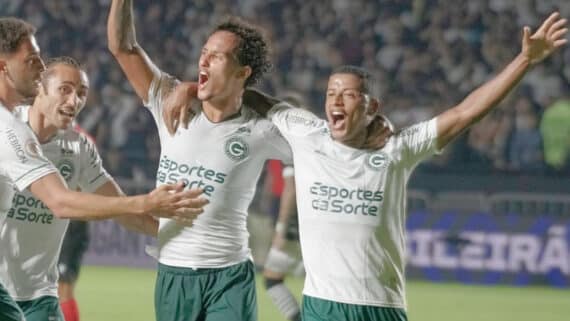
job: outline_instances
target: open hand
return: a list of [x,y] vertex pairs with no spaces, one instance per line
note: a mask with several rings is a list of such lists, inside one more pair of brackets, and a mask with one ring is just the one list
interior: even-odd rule
[[522,55],[528,58],[531,65],[533,65],[541,61],[547,57],[560,47],[567,43],[566,37],[568,30],[566,26],[567,20],[561,18],[558,12],[553,13],[546,19],[535,33],[531,35],[531,29],[527,26],[524,27],[523,32],[524,32],[522,44]]
[[206,198],[198,197],[204,192],[200,189],[191,189],[184,192],[184,184],[180,182],[176,184],[168,184],[159,186],[147,195],[147,212],[156,216],[169,218],[173,217],[193,219],[203,212],[203,207],[210,202]]

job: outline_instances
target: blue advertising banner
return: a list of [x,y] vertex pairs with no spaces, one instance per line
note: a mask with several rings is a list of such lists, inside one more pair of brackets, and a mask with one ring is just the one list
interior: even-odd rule
[[[570,287],[570,217],[566,215],[495,214],[480,212],[465,213],[450,211],[415,210],[408,215],[407,226],[407,274],[410,279],[420,279],[438,282],[450,281],[477,284],[501,284],[522,285],[539,284],[560,287]],[[113,265],[150,268],[156,268],[156,260],[145,252],[145,247],[156,242],[154,238],[127,231],[112,220],[90,222],[90,245],[85,258],[86,264],[101,265]]]
[[414,211],[409,214],[407,222],[408,235],[407,272],[409,278],[418,278],[433,281],[454,281],[466,283],[523,285],[540,284],[562,287],[570,287],[570,217],[566,215],[533,215],[477,213],[460,213],[449,211],[438,214],[428,211]]
[[88,250],[85,255],[84,263],[94,265],[125,266],[133,267],[154,268],[157,266],[157,261],[144,250],[149,245],[155,243],[155,238],[126,230],[112,220],[105,220],[103,221],[94,221],[89,223],[90,242]]

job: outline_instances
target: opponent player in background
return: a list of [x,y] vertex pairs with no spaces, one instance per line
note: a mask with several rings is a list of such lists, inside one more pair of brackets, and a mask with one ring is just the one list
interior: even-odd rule
[[284,283],[285,278],[290,274],[297,272],[300,264],[302,264],[299,242],[297,213],[296,206],[295,189],[294,168],[291,166],[285,166],[282,171],[284,183],[283,190],[281,194],[278,212],[272,244],[266,259],[263,272],[265,287],[270,298],[279,311],[289,320],[294,321],[300,321],[300,309],[298,301]]
[[[36,138],[31,129],[12,114],[14,107],[26,99],[31,99],[37,95],[42,73],[45,67],[39,53],[39,48],[35,39],[35,28],[21,19],[13,18],[0,18],[0,225],[4,225],[11,207],[15,189],[21,192],[26,190],[30,192],[52,210],[57,218],[89,216],[103,218],[123,214],[134,216],[152,213],[159,213],[166,216],[177,214],[194,216],[201,211],[203,201],[195,200],[200,191],[182,191],[184,184],[166,186],[155,190],[148,194],[131,197],[107,197],[77,192],[68,189],[65,182],[56,169],[43,155]],[[3,286],[5,281],[2,277],[0,281],[0,320],[13,321],[24,320],[23,314]],[[0,270],[4,271],[8,262],[0,261]],[[34,220],[48,220],[46,216],[36,216]],[[20,250],[24,250],[26,243],[16,245]],[[2,246],[0,253],[5,254],[8,249]]]
[[[65,321],[80,321],[80,313],[79,306],[75,297],[75,289],[78,280],[84,254],[88,248],[89,242],[89,226],[87,221],[72,220],[69,223],[62,245],[57,266],[58,274],[58,296],[60,305]],[[155,228],[158,229],[158,224]]]
[[[291,291],[284,283],[286,277],[292,274],[298,276],[304,273],[302,263],[299,239],[298,223],[295,190],[294,168],[289,165],[283,166],[280,161],[272,160],[267,165],[268,171],[273,171],[272,175],[277,177],[269,180],[273,189],[278,189],[279,197],[275,204],[271,204],[270,211],[276,211],[276,214],[270,213],[275,227],[271,246],[265,261],[263,273],[264,284],[270,299],[284,317],[292,321],[300,321],[300,305]],[[306,106],[301,97],[294,92],[285,96],[283,100],[295,106],[302,107]]]
[[278,159],[290,162],[290,148],[278,131],[267,119],[263,119],[248,106],[242,105],[241,98],[245,86],[255,83],[269,67],[267,44],[258,30],[238,20],[232,20],[215,27],[203,47],[198,66],[199,72],[198,97],[202,102],[202,110],[194,117],[187,130],[182,130],[176,135],[170,137],[162,119],[163,98],[179,82],[157,68],[136,41],[131,0],[113,0],[108,21],[108,33],[109,47],[137,94],[149,109],[157,124],[162,150],[157,176],[157,185],[180,179],[187,181],[189,186],[200,186],[211,202],[204,212],[189,227],[161,218],[158,235],[159,259],[158,275],[155,290],[155,313],[158,321],[190,320],[257,320],[257,305],[255,287],[255,273],[248,241],[246,218],[263,165],[267,159]]
[[[555,13],[548,17],[533,35],[527,26],[523,31],[522,50],[503,71],[474,91],[460,103],[432,119],[401,130],[390,136],[383,148],[370,150],[362,149],[367,135],[366,127],[380,107],[372,75],[357,67],[347,66],[335,70],[329,79],[326,95],[326,111],[327,121],[321,120],[309,112],[291,107],[256,91],[248,91],[244,96],[245,103],[271,108],[268,115],[279,128],[293,148],[301,243],[306,271],[302,313],[302,320],[309,321],[348,320],[353,321],[378,321],[407,320],[405,292],[405,249],[406,183],[417,164],[440,150],[470,126],[483,117],[507,95],[531,68],[566,43],[566,20]],[[181,114],[180,110],[175,112],[165,105],[165,111],[174,115]],[[178,102],[171,105],[173,109],[188,104]],[[192,92],[183,87],[181,91]]]

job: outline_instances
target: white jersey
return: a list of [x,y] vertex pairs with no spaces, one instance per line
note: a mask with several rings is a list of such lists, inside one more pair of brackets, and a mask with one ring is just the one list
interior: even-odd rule
[[[30,184],[44,176],[56,171],[55,167],[42,155],[37,139],[29,127],[25,124],[17,119],[7,108],[0,103],[0,227],[4,226],[7,215],[12,205],[12,201],[15,189],[22,191],[27,188]],[[8,269],[6,260],[0,258],[0,272],[4,273]],[[0,255],[9,249],[0,244]],[[7,281],[4,276],[0,276],[0,283],[5,285]]]
[[405,308],[405,249],[406,185],[412,171],[419,162],[435,152],[436,144],[436,120],[424,122],[403,130],[390,139],[384,148],[372,151],[355,149],[334,141],[331,137],[327,122],[302,109],[292,108],[285,104],[278,104],[270,111],[269,116],[289,142],[293,150],[301,246],[306,272],[304,295],[350,304]]
[[[57,265],[62,242],[68,225],[69,219],[58,219],[40,200],[36,198],[27,190],[15,193],[11,207],[8,212],[3,214],[5,221],[0,227],[0,265],[0,278],[11,296],[18,301],[32,300],[42,296],[57,296],[57,284],[58,276]],[[77,133],[72,128],[57,133],[49,142],[41,145],[42,152],[58,169],[70,189],[75,190],[79,188],[86,192],[92,192],[111,179],[102,166],[101,160],[94,145],[82,134]],[[29,106],[16,108],[15,115],[25,123],[28,119]]]
[[153,115],[158,128],[161,144],[161,155],[157,173],[157,185],[186,181],[189,188],[201,187],[204,191],[203,196],[209,199],[210,203],[204,207],[204,212],[195,219],[192,226],[183,226],[170,219],[161,218],[158,232],[159,262],[171,266],[197,268],[216,268],[229,266],[252,258],[248,242],[249,234],[246,228],[247,210],[254,196],[258,178],[267,159],[278,159],[290,162],[291,152],[287,143],[273,124],[266,119],[261,118],[247,106],[242,106],[240,114],[233,118],[217,123],[212,122],[200,111],[191,121],[187,129],[179,128],[174,136],[169,135],[162,119],[162,97],[176,85],[177,80],[165,74],[154,78],[149,90],[149,101],[145,103]]

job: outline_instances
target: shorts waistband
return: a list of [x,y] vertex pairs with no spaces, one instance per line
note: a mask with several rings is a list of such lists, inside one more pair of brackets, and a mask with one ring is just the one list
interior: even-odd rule
[[179,267],[167,265],[158,262],[158,271],[172,274],[183,275],[199,275],[203,274],[216,273],[230,269],[240,267],[249,264],[254,264],[249,260],[225,267],[215,268],[201,268]]

